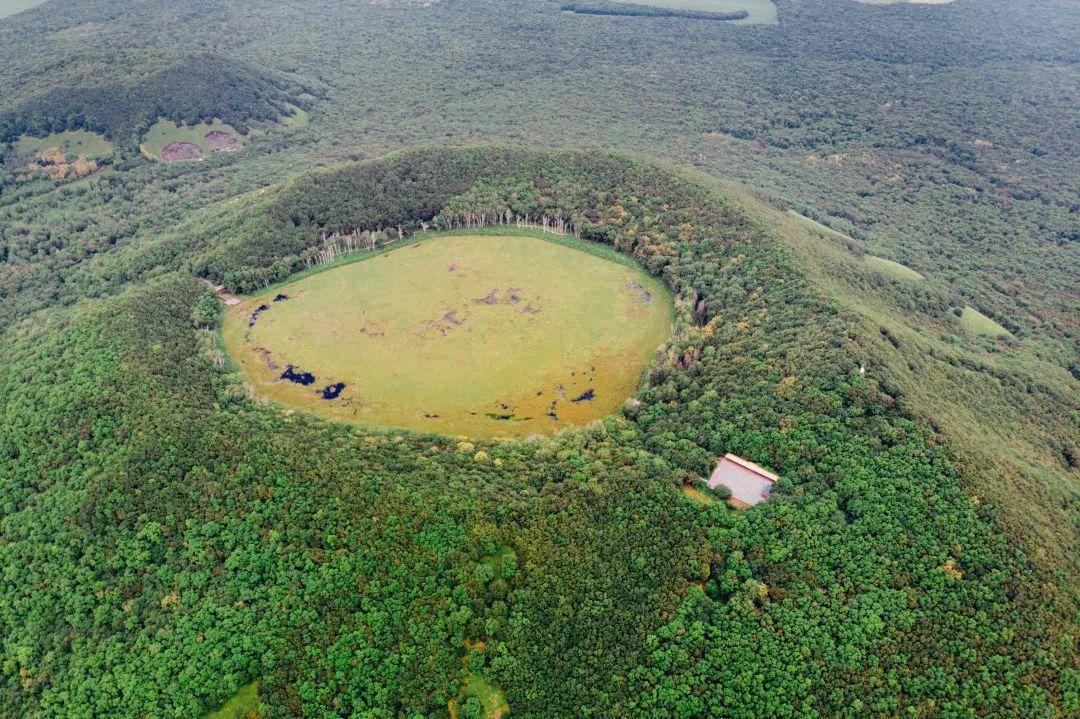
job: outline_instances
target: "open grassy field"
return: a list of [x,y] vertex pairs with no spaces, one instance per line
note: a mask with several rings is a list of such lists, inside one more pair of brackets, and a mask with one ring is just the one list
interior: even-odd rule
[[484,719],[502,719],[510,713],[510,708],[502,691],[477,674],[470,674],[462,685],[457,704],[452,711],[460,717],[460,707],[471,698],[475,698],[480,704],[483,710]]
[[863,259],[866,264],[878,271],[895,279],[911,281],[918,281],[924,279],[923,275],[900,263],[890,260],[872,255],[865,255]]
[[28,154],[57,147],[67,158],[74,159],[81,155],[88,159],[95,159],[111,155],[115,150],[114,145],[101,135],[96,133],[84,130],[78,130],[50,134],[45,137],[37,137],[23,136],[13,143],[13,147],[16,153],[23,154]]
[[1006,329],[994,320],[975,309],[969,306],[965,306],[962,310],[959,320],[962,327],[967,331],[973,334],[995,337],[1000,336],[1005,336],[1010,334]]
[[[145,155],[153,159],[171,161],[186,159],[201,159],[211,154],[216,149],[220,151],[227,144],[229,149],[238,149],[242,147],[244,136],[228,124],[215,119],[210,123],[201,123],[194,125],[178,125],[168,120],[160,120],[147,131],[143,138],[140,148]],[[221,139],[216,143],[212,139],[216,137]]]
[[701,489],[684,484],[682,488],[684,496],[702,505],[709,505],[714,504],[717,500],[712,496]]
[[793,210],[787,210],[787,215],[797,220],[809,228],[823,234],[847,241],[855,242],[853,238],[842,232],[833,229],[811,218],[801,214]]
[[878,5],[909,4],[938,5],[950,4],[956,0],[857,0],[855,1],[863,4]]
[[307,111],[299,107],[291,106],[294,114],[283,117],[279,123],[284,127],[290,129],[298,129],[308,126],[310,122],[310,117]]
[[8,16],[36,6],[41,4],[46,0],[0,0],[0,18]]
[[467,436],[521,437],[586,423],[615,411],[636,390],[643,370],[670,330],[672,298],[661,282],[636,268],[534,236],[452,235],[433,237],[371,258],[312,274],[250,298],[230,310],[223,327],[224,344],[259,393],[283,404],[339,420]]
[[745,11],[749,13],[747,17],[740,20],[732,21],[732,24],[775,24],[777,20],[777,8],[771,0],[627,0],[635,4],[674,9],[716,12],[724,12]]
[[202,719],[249,719],[253,716],[258,716],[259,701],[258,688],[258,682],[252,682],[240,688],[238,692],[217,710],[205,715]]

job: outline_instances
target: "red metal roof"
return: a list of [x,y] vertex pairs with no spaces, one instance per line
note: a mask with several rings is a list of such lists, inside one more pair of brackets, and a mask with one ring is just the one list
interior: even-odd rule
[[722,458],[718,457],[718,461],[730,461],[772,482],[778,481],[778,476],[768,471],[756,464],[731,453],[727,453]]

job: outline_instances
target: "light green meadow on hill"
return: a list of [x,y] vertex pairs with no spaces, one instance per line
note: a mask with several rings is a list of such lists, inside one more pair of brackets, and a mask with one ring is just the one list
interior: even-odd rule
[[258,681],[242,686],[238,692],[217,710],[205,715],[202,719],[248,719],[259,716],[258,711],[259,706]]
[[[452,235],[432,237],[368,259],[309,275],[242,302],[230,311],[222,331],[226,345],[258,392],[282,404],[334,418],[366,424],[480,437],[521,437],[586,423],[615,411],[637,389],[643,370],[669,334],[673,303],[666,286],[640,269],[534,236]],[[306,385],[281,377],[291,365],[293,375],[313,374],[315,380]],[[323,391],[344,382],[339,397],[324,398]]]
[[638,4],[671,9],[716,12],[734,12],[746,10],[748,17],[732,22],[734,24],[777,24],[777,7],[771,0],[627,0],[633,4]]
[[80,156],[90,159],[98,159],[112,154],[115,150],[115,146],[102,135],[82,129],[78,130],[54,133],[44,137],[35,137],[24,135],[18,138],[13,144],[14,151],[19,154],[27,154],[56,147],[67,157],[73,159]]
[[993,337],[1008,336],[1010,335],[1009,331],[994,320],[970,306],[964,306],[959,321],[962,327],[967,331],[973,334]]
[[37,6],[43,3],[46,0],[0,0],[0,18],[12,15]]
[[872,268],[882,273],[895,279],[909,281],[919,281],[925,279],[922,274],[898,262],[884,258],[871,255],[865,255],[863,259],[866,264]]
[[235,139],[240,146],[246,137],[231,126],[215,118],[211,123],[204,122],[193,125],[177,124],[169,120],[161,119],[147,130],[142,139],[140,148],[144,155],[153,159],[161,159],[162,150],[172,142],[189,143],[198,147],[204,158],[216,150],[206,136],[210,132],[226,133]]

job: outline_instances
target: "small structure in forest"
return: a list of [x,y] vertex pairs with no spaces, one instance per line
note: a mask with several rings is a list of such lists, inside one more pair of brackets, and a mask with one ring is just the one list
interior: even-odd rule
[[750,507],[768,498],[778,477],[756,464],[727,452],[719,461],[708,481],[708,486],[714,489],[722,484],[731,490],[731,498],[737,502]]

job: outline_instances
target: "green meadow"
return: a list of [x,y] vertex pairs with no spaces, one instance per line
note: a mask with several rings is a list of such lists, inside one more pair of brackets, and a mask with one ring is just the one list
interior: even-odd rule
[[777,24],[777,7],[771,0],[634,0],[636,4],[672,9],[717,12],[725,13],[744,10],[750,14],[741,20],[732,21],[732,24]]
[[42,4],[45,0],[0,0],[0,18],[6,17]]
[[825,235],[848,241],[855,241],[849,235],[834,229],[793,210],[787,210],[787,215],[799,221],[807,227]]
[[636,391],[643,371],[669,333],[673,301],[663,284],[638,268],[576,249],[566,238],[556,242],[525,235],[448,235],[431,237],[373,257],[302,277],[250,298],[230,310],[222,331],[225,344],[258,393],[281,404],[340,420],[421,431],[491,437],[521,437],[586,423],[611,413]]
[[162,150],[170,143],[176,142],[193,144],[202,152],[203,156],[209,156],[214,150],[210,143],[206,138],[206,134],[213,131],[226,132],[242,143],[245,137],[231,126],[216,119],[209,123],[204,122],[193,125],[179,125],[169,120],[162,119],[149,128],[143,137],[140,147],[144,155],[154,159],[161,159]]
[[867,265],[881,273],[898,280],[915,281],[923,280],[924,276],[918,272],[898,262],[879,257],[872,255],[865,255],[863,259]]
[[993,337],[1010,335],[1009,331],[992,319],[970,306],[964,306],[962,310],[959,320],[962,327],[967,331],[973,334],[989,336]]
[[248,719],[259,716],[259,705],[258,682],[254,681],[240,688],[237,693],[217,710],[205,715],[202,719]]
[[111,155],[115,150],[114,145],[101,135],[96,133],[84,130],[57,132],[44,137],[23,136],[13,143],[15,152],[21,154],[28,154],[51,148],[58,148],[67,157],[73,159],[81,155],[89,159],[96,159]]

